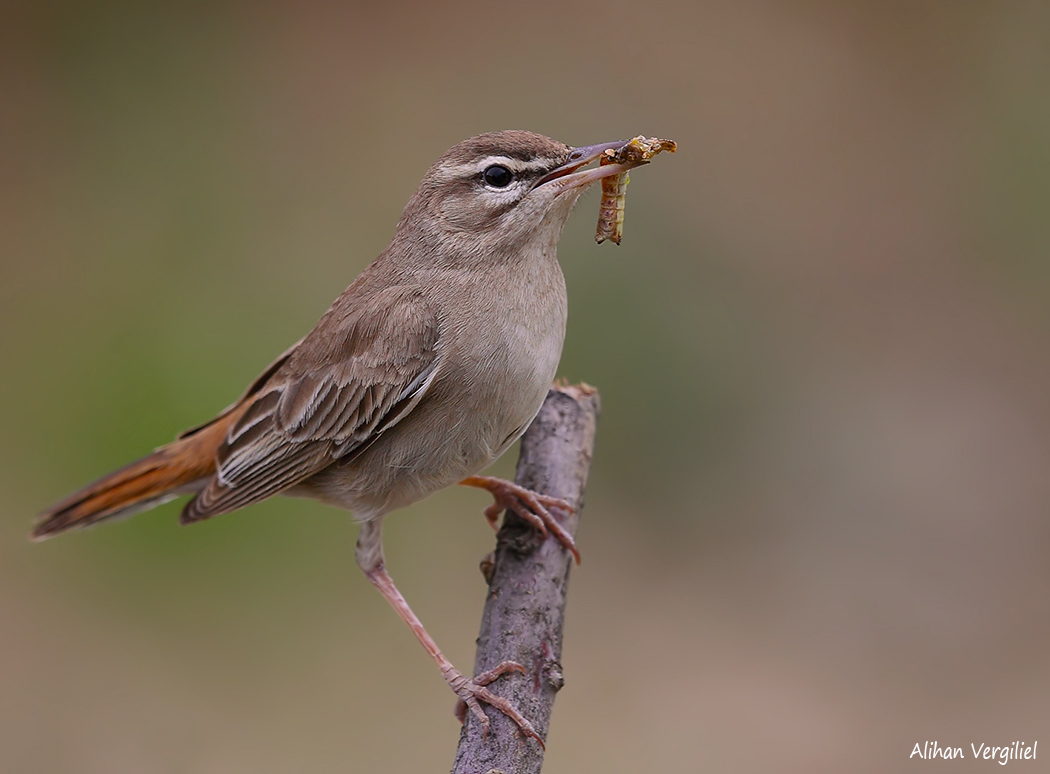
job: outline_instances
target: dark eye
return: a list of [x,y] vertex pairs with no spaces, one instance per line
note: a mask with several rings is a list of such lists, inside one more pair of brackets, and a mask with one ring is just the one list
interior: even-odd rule
[[513,173],[505,167],[498,165],[494,165],[485,169],[483,173],[483,180],[489,185],[498,188],[502,188],[508,186],[513,180]]

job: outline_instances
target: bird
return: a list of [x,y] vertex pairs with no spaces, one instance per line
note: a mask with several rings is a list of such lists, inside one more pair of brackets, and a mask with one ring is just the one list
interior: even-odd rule
[[515,511],[545,535],[550,533],[579,561],[576,545],[555,514],[572,511],[570,503],[530,491],[511,482],[478,474],[517,441],[537,414],[555,376],[566,332],[567,291],[557,256],[557,243],[574,204],[589,184],[639,165],[631,162],[587,166],[626,140],[574,148],[535,132],[508,130],[481,134],[451,147],[426,173],[405,207],[389,244],[333,303],[313,330],[270,364],[235,402],[210,421],[181,433],[175,441],[83,488],[42,513],[30,537],[36,540],[140,512],[183,495],[190,495],[179,521],[188,525],[280,495],[311,498],[351,512],[360,525],[354,556],[362,571],[407,624],[436,663],[447,683],[487,733],[489,722],[481,702],[509,716],[525,736],[544,742],[527,718],[486,686],[505,674],[526,670],[512,661],[469,679],[446,658],[397,589],[386,568],[381,529],[386,515],[456,483],[488,490],[495,500],[484,513],[492,525],[506,508]]

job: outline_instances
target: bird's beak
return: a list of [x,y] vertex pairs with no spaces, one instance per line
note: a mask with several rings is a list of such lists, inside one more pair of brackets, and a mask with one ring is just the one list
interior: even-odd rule
[[636,163],[611,163],[588,169],[581,169],[601,157],[606,150],[615,150],[627,144],[626,139],[594,145],[574,148],[570,153],[567,162],[544,176],[536,183],[535,188],[557,181],[556,185],[564,189],[583,187],[603,178],[618,174],[640,165]]

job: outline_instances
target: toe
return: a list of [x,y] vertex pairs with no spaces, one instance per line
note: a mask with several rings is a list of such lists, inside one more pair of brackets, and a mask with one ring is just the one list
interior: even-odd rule
[[575,509],[571,503],[563,499],[542,495],[536,495],[537,499],[545,506],[548,508],[556,508],[571,514],[575,513]]
[[472,681],[477,685],[484,686],[490,684],[500,677],[509,673],[514,672],[521,674],[526,674],[525,668],[519,663],[512,661],[504,661],[492,669],[475,676]]

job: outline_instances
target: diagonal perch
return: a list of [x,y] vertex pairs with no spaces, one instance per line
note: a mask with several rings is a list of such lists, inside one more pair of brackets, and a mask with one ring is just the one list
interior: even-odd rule
[[[547,738],[554,699],[563,682],[560,660],[568,578],[572,557],[555,539],[542,539],[532,526],[508,511],[499,532],[484,611],[475,663],[475,675],[507,660],[524,664],[527,675],[503,677],[492,689],[512,702],[532,723],[542,737]],[[597,390],[587,385],[553,387],[534,421],[523,436],[515,482],[536,492],[567,500],[576,508],[573,514],[558,513],[570,535],[576,535],[592,455],[600,403]],[[492,727],[484,739],[478,723],[470,721],[463,727],[452,774],[470,774],[499,771],[509,774],[537,774],[542,767],[544,751],[540,745],[523,737],[512,721],[500,712],[488,711]]]

